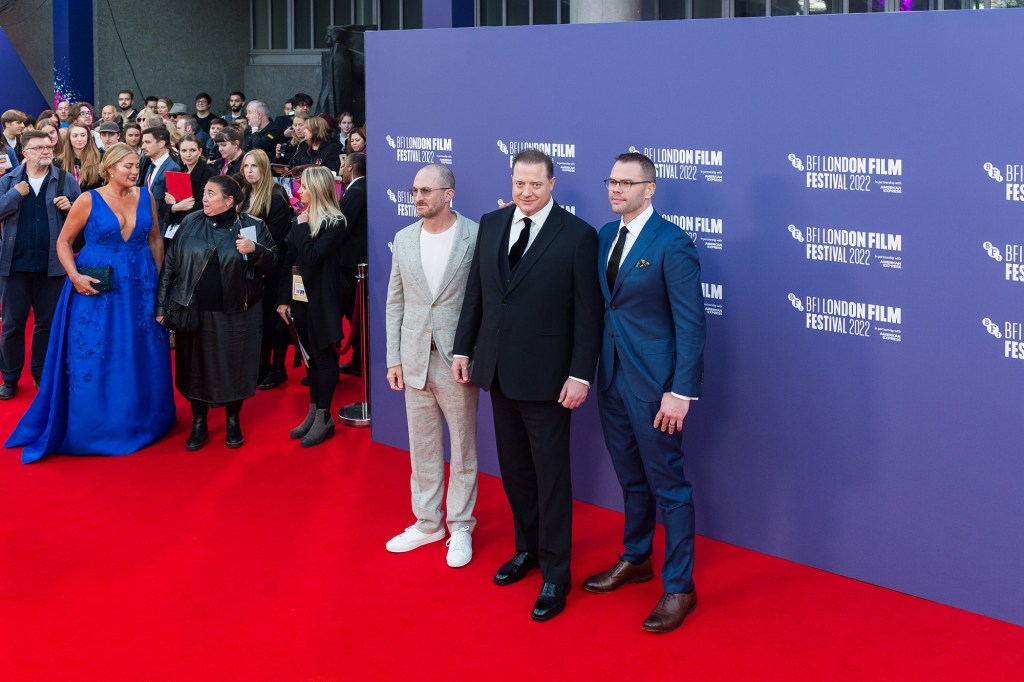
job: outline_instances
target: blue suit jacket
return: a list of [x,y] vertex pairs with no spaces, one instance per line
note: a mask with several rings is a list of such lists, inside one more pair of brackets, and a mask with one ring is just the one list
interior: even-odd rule
[[[183,168],[170,156],[161,166],[155,174],[151,185],[150,190],[156,202],[158,218],[162,233],[166,228],[170,215],[170,207],[164,200],[167,189],[165,174],[168,171],[173,171],[180,172]],[[146,183],[144,174],[139,177],[139,186],[144,186]],[[182,198],[175,197],[179,200]]]
[[609,223],[601,229],[599,239],[599,271],[605,306],[601,354],[599,362],[599,387],[603,390],[609,389],[616,354],[632,392],[638,399],[649,402],[660,401],[665,391],[696,398],[702,393],[703,354],[706,332],[698,255],[694,243],[683,230],[654,213],[644,226],[622,263],[613,289],[609,291],[605,275],[609,255],[617,238],[620,221]]

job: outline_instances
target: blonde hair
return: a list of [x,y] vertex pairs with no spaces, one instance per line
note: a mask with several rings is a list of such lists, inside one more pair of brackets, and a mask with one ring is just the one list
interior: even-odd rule
[[110,181],[110,169],[122,161],[125,157],[133,157],[137,160],[139,155],[128,145],[124,143],[116,143],[108,148],[103,155],[100,165],[100,172],[105,181]]
[[315,238],[325,222],[340,219],[345,223],[345,218],[341,211],[338,203],[334,175],[328,168],[321,166],[313,166],[304,170],[301,177],[301,184],[310,192],[310,201],[306,209],[309,220],[310,234]]
[[154,112],[153,113],[150,109],[148,114],[144,115],[141,113],[137,116],[137,120],[143,124],[143,129],[151,127],[166,127],[164,119]]
[[274,183],[271,173],[269,159],[266,153],[261,149],[255,149],[246,153],[242,159],[243,174],[246,159],[252,158],[260,172],[260,178],[254,187],[246,181],[243,186],[248,199],[246,212],[256,217],[266,220],[270,212]]
[[74,149],[70,139],[71,131],[75,128],[81,128],[86,131],[86,146],[82,151],[79,160],[79,184],[89,186],[98,183],[101,178],[100,171],[101,155],[92,135],[92,131],[86,124],[71,122],[68,127],[68,137],[65,141],[62,158],[63,169],[71,173],[74,168],[76,159]]
[[163,127],[164,127],[168,130],[170,138],[169,147],[177,153],[178,145],[183,136],[177,130],[176,125],[169,120],[162,122]]

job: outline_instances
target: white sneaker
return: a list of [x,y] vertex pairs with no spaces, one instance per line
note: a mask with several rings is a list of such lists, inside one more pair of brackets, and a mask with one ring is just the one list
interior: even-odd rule
[[386,549],[391,552],[398,553],[407,552],[424,545],[444,539],[445,532],[443,527],[434,533],[426,534],[420,531],[414,526],[409,526],[404,532],[388,541],[386,544]]
[[465,566],[472,560],[472,543],[470,529],[468,526],[463,526],[452,533],[451,537],[447,540],[446,545],[449,548],[447,554],[447,564],[451,567],[456,568]]

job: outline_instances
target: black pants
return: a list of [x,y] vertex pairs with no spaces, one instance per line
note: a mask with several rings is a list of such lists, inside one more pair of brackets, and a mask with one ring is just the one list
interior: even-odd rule
[[258,381],[263,382],[272,366],[283,371],[285,367],[285,356],[290,343],[290,339],[287,327],[277,312],[277,290],[280,279],[280,272],[276,272],[265,279],[265,292],[263,300],[263,323],[260,362]]
[[0,338],[0,371],[4,382],[17,382],[21,375],[25,359],[25,329],[30,311],[34,320],[33,325],[30,372],[37,380],[42,374],[54,311],[66,279],[64,275],[51,277],[45,272],[32,273],[12,272],[8,277],[0,277],[0,307],[3,311],[2,334]]
[[323,348],[315,348],[308,331],[307,306],[303,303],[292,301],[292,309],[296,332],[301,343],[309,355],[307,370],[307,377],[309,382],[310,402],[315,405],[317,409],[329,410],[338,381],[338,373],[337,369],[338,357],[337,351],[333,345],[329,345]]
[[555,401],[531,401],[513,400],[503,393],[496,377],[490,390],[499,463],[503,484],[513,515],[516,551],[528,551],[538,556],[543,577],[546,582],[568,584],[570,580],[572,521],[572,496],[570,466],[570,411]]

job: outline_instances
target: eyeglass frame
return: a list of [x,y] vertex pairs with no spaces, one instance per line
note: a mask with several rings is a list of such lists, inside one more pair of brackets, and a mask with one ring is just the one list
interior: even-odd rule
[[411,196],[415,198],[418,194],[422,194],[424,198],[428,198],[435,191],[453,189],[452,187],[424,188],[418,188],[414,187],[407,190]]
[[656,181],[638,180],[640,181],[630,180],[618,180],[611,178],[609,178],[602,181],[606,188],[610,190],[617,188],[621,188],[623,191],[627,191],[631,190],[633,186],[645,183],[653,183]]

